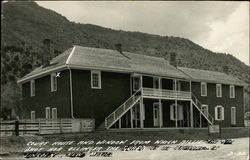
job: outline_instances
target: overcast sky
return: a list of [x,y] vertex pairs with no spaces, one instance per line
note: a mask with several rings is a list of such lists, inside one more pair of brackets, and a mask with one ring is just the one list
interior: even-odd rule
[[195,2],[192,1],[188,2],[168,2],[160,1],[156,2],[148,1],[142,2],[122,1],[110,1],[106,2],[100,1],[74,1],[70,2],[64,1],[39,1],[38,4],[44,7],[55,11],[66,17],[71,21],[77,22],[94,24],[114,29],[119,29],[129,31],[137,31],[160,35],[175,36],[187,38],[204,47],[215,52],[230,53],[245,63],[249,65],[249,2],[203,2],[205,1]]

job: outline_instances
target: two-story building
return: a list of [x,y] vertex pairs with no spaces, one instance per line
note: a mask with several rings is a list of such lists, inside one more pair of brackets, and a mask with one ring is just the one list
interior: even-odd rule
[[177,68],[174,53],[171,57],[170,62],[163,58],[136,54],[125,52],[124,53],[118,45],[118,50],[112,50],[77,46],[73,46],[58,56],[52,59],[48,65],[39,67],[18,81],[22,86],[23,105],[26,113],[25,118],[29,118],[33,119],[40,118],[54,119],[59,118],[94,118],[96,123],[96,127],[115,128],[134,128],[199,127],[205,127],[209,124],[219,124],[223,127],[238,126],[244,126],[244,114],[243,87],[245,84],[241,81],[225,73],[178,67]]

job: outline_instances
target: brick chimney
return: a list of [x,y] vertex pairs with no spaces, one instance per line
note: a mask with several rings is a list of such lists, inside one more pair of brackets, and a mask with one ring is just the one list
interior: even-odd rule
[[115,49],[121,53],[122,53],[122,44],[121,43],[117,43],[116,45],[115,43]]
[[229,67],[227,66],[223,66],[223,72],[227,74],[229,74]]
[[48,66],[50,63],[51,57],[52,59],[51,54],[51,40],[49,39],[44,39],[43,42],[43,66]]
[[170,64],[174,66],[175,67],[177,67],[177,63],[176,54],[175,52],[171,52],[170,55]]

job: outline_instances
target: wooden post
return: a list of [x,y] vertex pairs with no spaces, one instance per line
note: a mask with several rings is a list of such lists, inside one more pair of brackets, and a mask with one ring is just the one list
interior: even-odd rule
[[26,134],[27,132],[27,128],[26,123],[27,125],[27,120],[25,118],[24,125],[24,131],[25,129],[24,133]]
[[41,133],[41,126],[40,117],[38,120],[38,131],[40,135]]
[[200,114],[200,128],[202,128],[202,117],[200,112],[199,116]]
[[143,98],[140,98],[140,128],[144,128],[143,115]]
[[[62,118],[60,118],[60,133],[63,133],[62,124]],[[82,126],[82,125],[81,124],[81,126]]]
[[19,121],[17,121],[19,120],[15,121],[15,136],[19,136]]
[[133,112],[132,114],[133,110],[132,112],[133,107],[131,107],[130,112],[131,117],[130,115],[131,124],[131,128],[133,128]]
[[193,108],[192,99],[190,102],[190,125],[193,129],[194,126],[193,121]]
[[160,127],[161,129],[163,124],[162,111],[162,103],[160,98],[159,101],[159,115],[160,123]]
[[178,127],[178,120],[177,122],[178,118],[178,112],[177,108],[178,110],[177,104],[177,100],[175,98],[175,119],[176,117],[175,123],[175,127]]
[[119,128],[121,128],[121,118],[119,118],[118,122],[119,120]]

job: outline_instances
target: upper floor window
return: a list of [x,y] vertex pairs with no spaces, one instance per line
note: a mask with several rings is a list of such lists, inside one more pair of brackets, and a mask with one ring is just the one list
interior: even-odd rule
[[235,86],[234,85],[230,85],[230,98],[235,98]]
[[35,111],[31,111],[31,120],[35,120]]
[[207,96],[207,83],[203,82],[201,82],[201,96]]
[[216,97],[222,97],[222,85],[220,84],[216,84]]
[[133,90],[136,91],[140,89],[141,87],[141,77],[139,76],[134,76],[133,79]]
[[215,120],[224,120],[224,107],[220,106],[216,106],[215,109]]
[[93,71],[92,69],[91,74],[91,88],[97,89],[101,89],[101,72],[99,71]]
[[31,80],[30,83],[30,95],[31,97],[35,96],[35,80]]
[[52,73],[51,76],[51,92],[57,91],[57,80],[56,73]]

